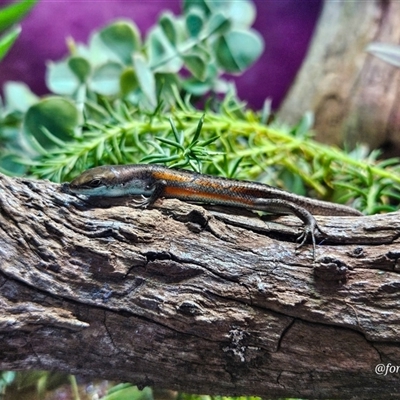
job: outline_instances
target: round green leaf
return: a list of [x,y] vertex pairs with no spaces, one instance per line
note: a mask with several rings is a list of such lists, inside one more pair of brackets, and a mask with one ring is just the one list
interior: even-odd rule
[[120,77],[120,86],[121,92],[124,97],[138,88],[138,80],[134,70],[132,67],[127,67],[129,68],[125,68]]
[[5,371],[1,373],[1,379],[6,385],[10,384],[14,381],[16,374],[16,372],[10,371]]
[[188,54],[195,54],[202,58],[203,61],[208,64],[209,63],[211,58],[210,51],[211,50],[209,46],[201,44],[196,44],[198,45],[194,45],[191,50],[190,53],[185,53]]
[[90,37],[89,41],[89,45],[87,49],[86,54],[84,49],[78,47],[80,55],[86,56],[88,60],[90,60],[92,67],[101,65],[110,61],[121,62],[120,57],[110,48],[105,44],[103,40],[100,36],[100,33],[96,31]]
[[89,76],[91,71],[91,67],[89,63],[85,58],[81,57],[70,57],[67,62],[69,67],[78,78],[81,83],[85,83],[87,80]]
[[185,23],[186,29],[189,34],[189,36],[194,37],[198,37],[204,25],[204,15],[200,8],[192,8],[190,10],[185,17]]
[[157,102],[156,89],[156,84],[154,75],[143,56],[139,54],[135,54],[133,58],[135,72],[141,89],[147,99],[151,105],[155,107]]
[[141,41],[139,31],[136,25],[129,21],[120,20],[115,22],[101,30],[99,34],[100,38],[106,45],[110,49],[119,56],[120,59],[126,64],[130,64],[132,59],[132,54],[140,49]]
[[228,17],[231,21],[233,26],[239,28],[241,27],[246,28],[251,26],[254,22],[256,15],[256,9],[254,3],[250,1],[246,0],[239,1],[230,1],[228,7],[223,8],[226,12]]
[[234,73],[238,73],[243,71],[256,61],[261,54],[264,48],[262,37],[256,32],[252,30],[233,30],[216,39],[213,46],[217,63],[223,69],[228,72]]
[[27,167],[28,166],[23,164],[18,161],[20,157],[19,155],[15,154],[8,153],[4,153],[4,154],[0,156],[0,172],[4,173],[11,176],[21,176],[26,173]]
[[147,42],[148,46],[149,62],[151,68],[154,72],[171,73],[176,73],[181,69],[182,65],[182,61],[178,55],[176,50],[171,44],[163,31],[158,27],[157,27],[149,33]]
[[76,92],[81,83],[78,77],[71,69],[69,65],[68,60],[64,60],[59,62],[50,62],[47,64],[46,77],[46,85],[53,93],[61,95],[71,95]]
[[202,96],[208,92],[212,89],[212,85],[208,82],[207,81],[203,82],[198,80],[199,79],[192,78],[188,78],[190,79],[186,79],[182,84],[182,88],[183,87],[185,91],[195,96]]
[[210,14],[211,10],[210,5],[206,4],[209,2],[206,0],[184,0],[183,3],[183,9],[185,13],[189,13],[187,12],[192,9],[195,8],[199,9],[204,12],[204,14],[208,16]]
[[29,108],[25,115],[24,122],[24,131],[29,135],[33,136],[35,142],[39,143],[42,148],[47,149],[54,147],[55,145],[60,146],[62,142],[72,137],[80,121],[80,115],[74,103],[66,98],[58,97],[49,97],[41,100],[37,103]]
[[96,68],[93,73],[89,86],[95,92],[104,95],[109,96],[118,94],[120,90],[120,78],[123,68],[121,64],[114,62],[108,62]]
[[4,85],[3,89],[4,93],[5,104],[8,111],[19,111],[25,113],[29,107],[36,103],[39,99],[29,88],[26,84],[19,82],[7,81]]
[[191,78],[187,79],[183,82],[183,87],[187,92],[192,94],[196,96],[201,96],[213,89],[217,81],[218,70],[214,63],[208,63],[206,69],[206,75],[205,80],[201,81],[195,78]]
[[193,75],[195,77],[201,81],[202,81],[206,78],[207,70],[207,65],[203,58],[196,54],[190,54],[182,56],[186,67]]
[[220,35],[226,32],[230,29],[231,25],[231,23],[227,16],[221,12],[217,12],[217,13],[211,15],[210,19],[209,19],[207,27],[207,31],[208,35],[214,34],[218,34]]
[[178,37],[177,26],[177,22],[171,12],[164,12],[160,18],[159,23],[166,37],[167,37],[171,44],[175,45],[177,42]]

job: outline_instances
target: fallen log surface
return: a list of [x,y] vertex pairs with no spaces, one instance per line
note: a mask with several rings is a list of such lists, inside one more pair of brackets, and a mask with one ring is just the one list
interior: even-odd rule
[[0,175],[0,370],[33,369],[61,370],[83,375],[196,393],[282,397],[343,398],[398,398],[400,354],[400,276],[399,213],[361,217],[318,217],[318,223],[327,236],[319,239],[314,261],[310,244],[298,249],[295,241],[302,224],[292,216],[265,221],[253,213],[187,204],[176,200],[159,200],[152,209],[134,209],[127,199],[91,201],[62,192],[59,185],[43,181],[10,178]]

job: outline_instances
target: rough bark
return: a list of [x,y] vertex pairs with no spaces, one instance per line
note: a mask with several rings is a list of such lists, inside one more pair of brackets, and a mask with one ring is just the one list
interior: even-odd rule
[[[309,245],[297,251],[295,240],[300,225],[295,218],[285,217],[265,222],[249,213],[232,215],[175,200],[158,201],[153,209],[143,210],[132,208],[127,200],[104,201],[94,204],[62,192],[57,184],[0,176],[0,369],[51,369],[195,393],[314,398],[379,398],[398,397],[399,375],[389,367],[400,363],[400,311],[399,244],[400,222],[398,213],[366,217],[317,218],[327,237],[318,245],[314,263]],[[389,365],[387,374],[382,376],[375,373],[375,365]]]
[[349,0],[326,0],[307,56],[297,76],[296,80],[279,111],[279,118],[291,124],[296,123],[306,111],[313,111],[315,115],[315,128],[317,140],[327,143],[339,145],[345,143],[352,146],[358,143],[366,143],[371,148],[383,148],[388,156],[400,155],[400,113],[398,105],[400,100],[400,69],[393,66],[365,52],[366,45],[374,41],[395,44],[400,42],[400,2],[393,0],[373,0],[369,1]]

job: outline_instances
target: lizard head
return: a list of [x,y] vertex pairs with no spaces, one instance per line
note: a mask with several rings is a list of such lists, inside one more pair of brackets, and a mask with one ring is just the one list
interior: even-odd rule
[[86,171],[71,181],[69,185],[69,190],[74,193],[87,195],[94,196],[103,196],[108,187],[109,187],[116,178],[116,175],[110,167],[101,166],[99,167],[93,168]]
[[113,165],[115,166],[101,166],[90,169],[86,171],[71,181],[68,187],[70,192],[90,196],[115,197],[129,195],[151,195],[153,189],[149,180],[140,172],[139,167],[136,171],[136,166]]

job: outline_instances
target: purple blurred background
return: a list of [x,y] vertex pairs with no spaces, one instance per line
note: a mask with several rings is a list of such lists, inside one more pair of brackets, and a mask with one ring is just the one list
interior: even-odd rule
[[[68,53],[65,42],[66,37],[70,36],[79,42],[87,42],[90,32],[103,26],[114,19],[122,17],[129,18],[135,21],[143,35],[155,24],[161,11],[168,9],[177,14],[181,13],[181,0],[109,0],[105,1],[99,0],[41,0],[22,23],[22,33],[7,56],[0,64],[0,88],[6,80],[24,81],[36,94],[46,94],[47,90],[44,81],[46,60],[60,60]],[[267,97],[273,98],[273,107],[277,107],[287,92],[306,53],[322,4],[322,0],[254,0],[257,10],[257,17],[253,27],[263,36],[265,43],[265,50],[260,60],[241,76],[235,78],[238,88],[239,97],[247,102],[254,109],[260,109]],[[0,7],[12,1],[0,0]]]

